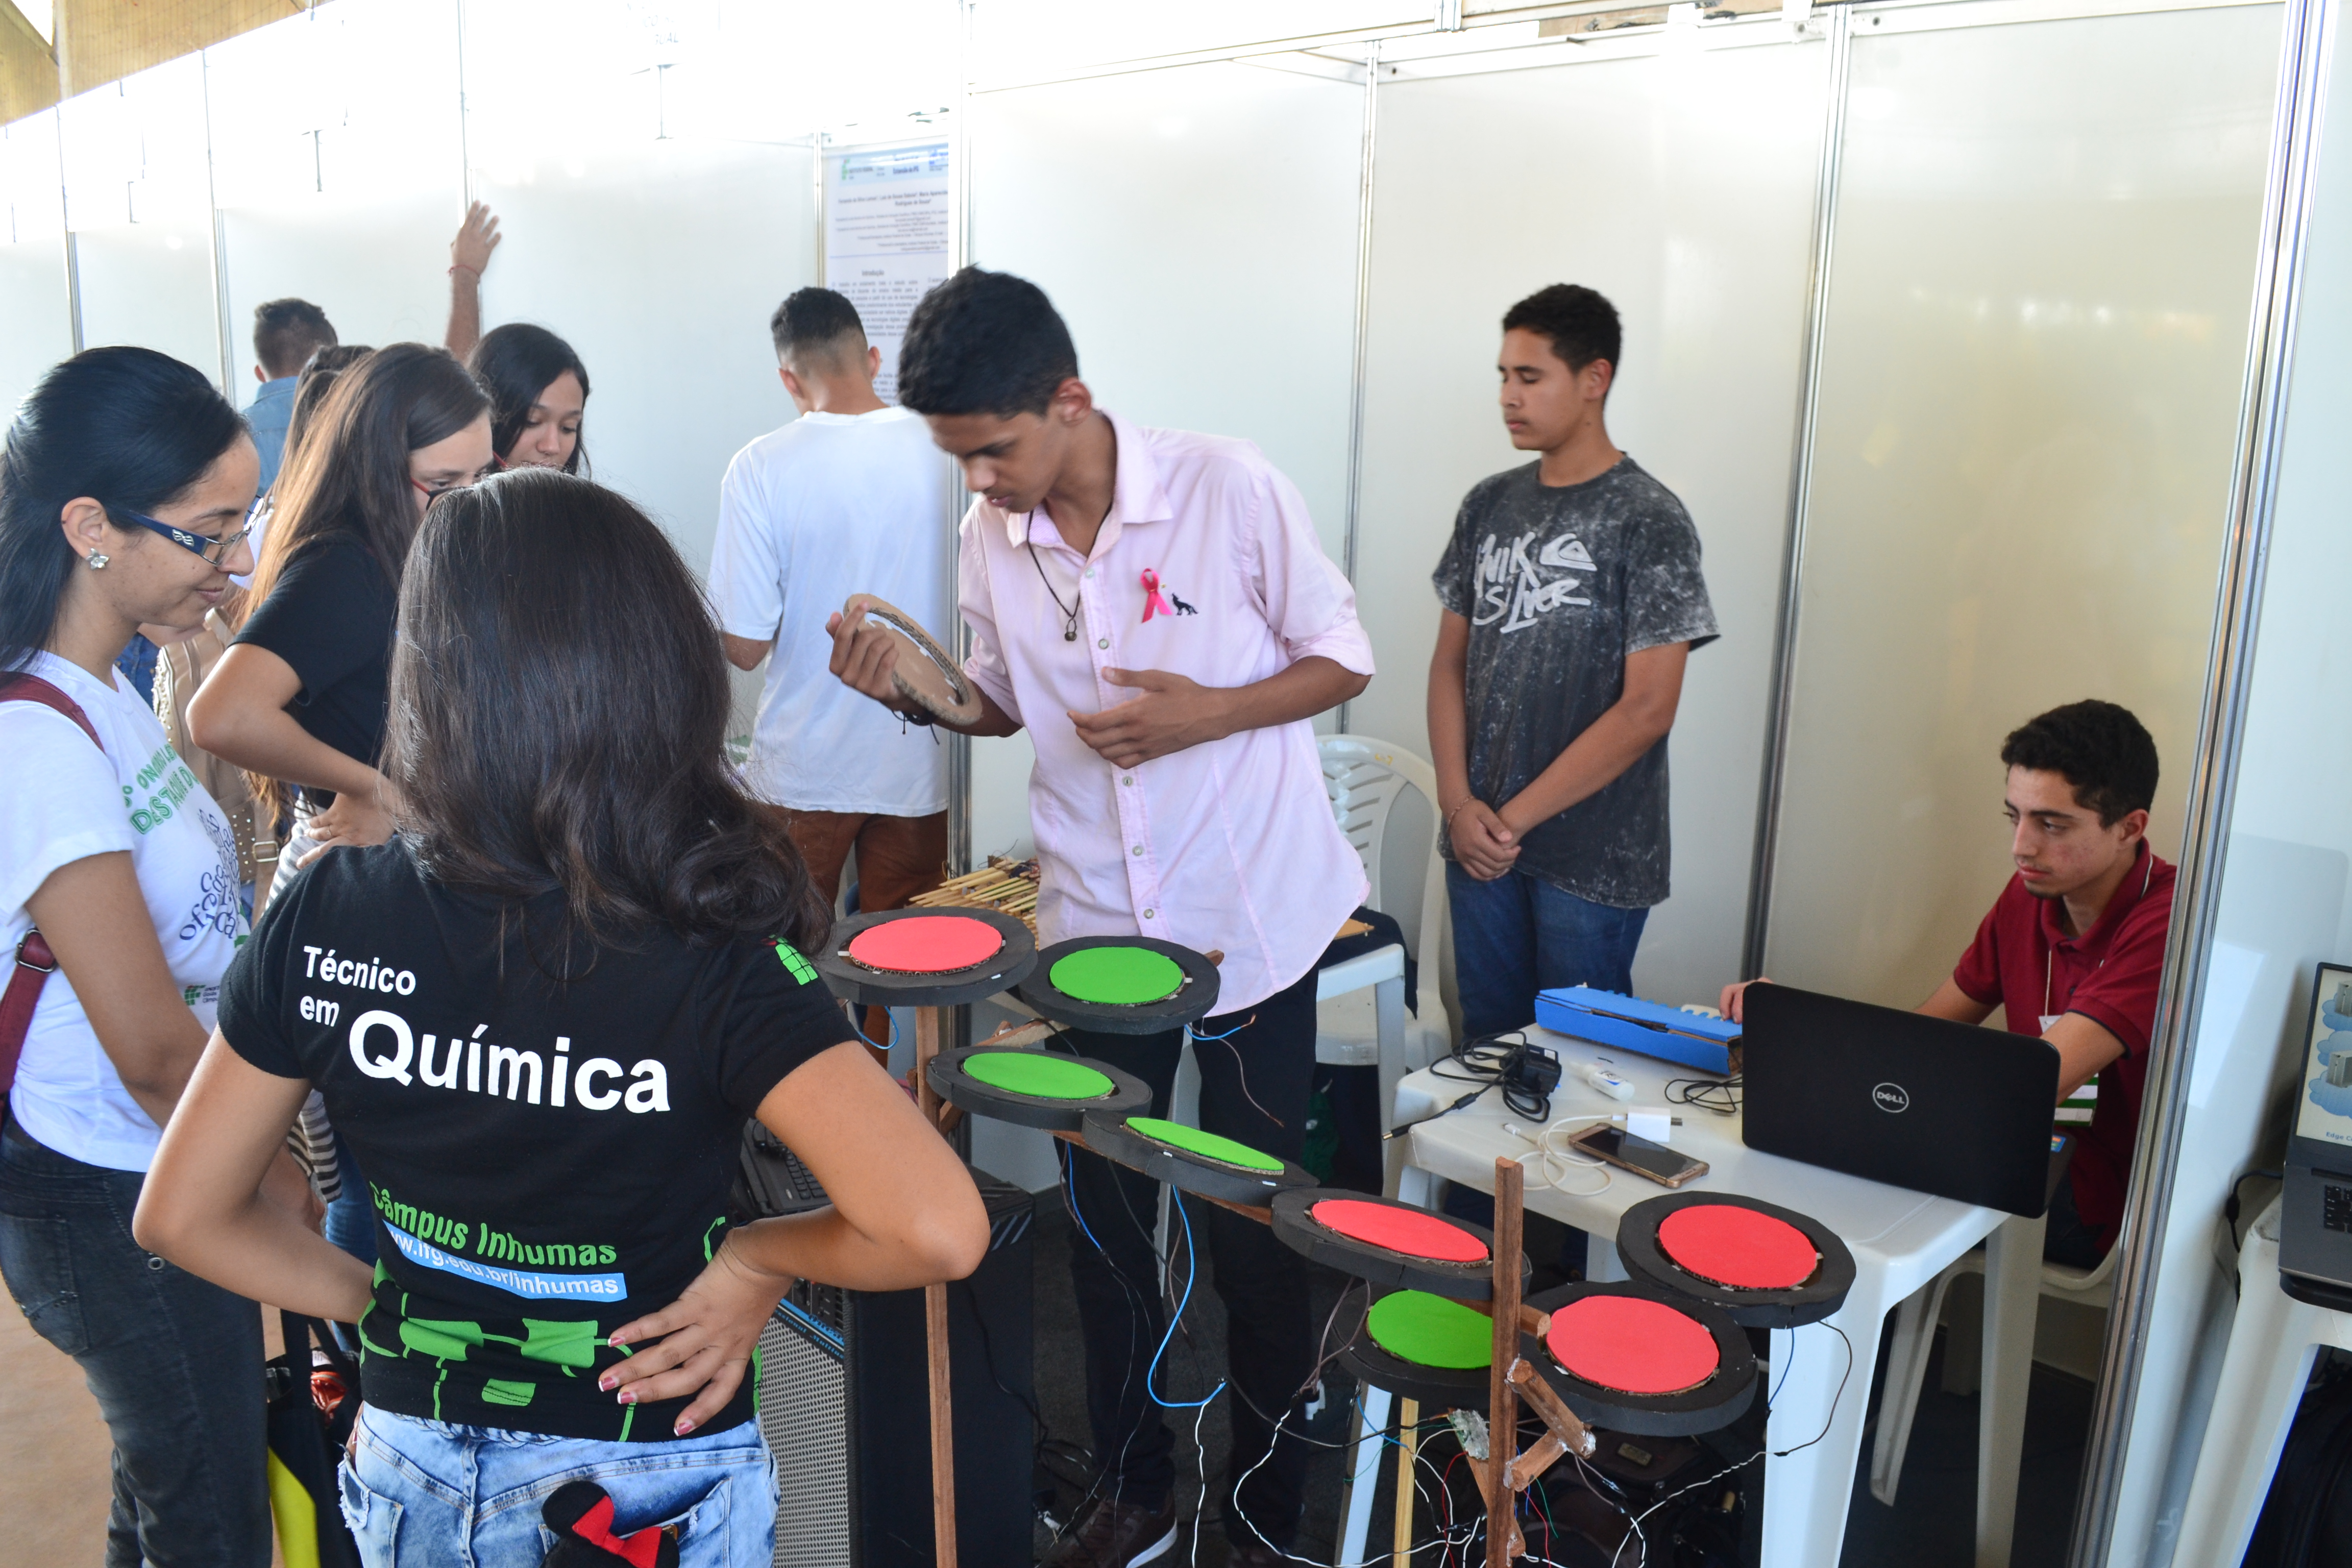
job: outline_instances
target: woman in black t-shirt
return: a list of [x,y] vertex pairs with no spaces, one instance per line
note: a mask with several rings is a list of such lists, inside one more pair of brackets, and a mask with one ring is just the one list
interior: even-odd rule
[[407,342],[385,347],[340,374],[274,489],[274,510],[249,595],[253,608],[233,644],[187,709],[190,735],[199,746],[253,774],[262,814],[298,821],[282,856],[288,872],[319,843],[379,844],[391,835],[393,805],[376,767],[383,734],[386,675],[398,582],[425,507],[438,494],[474,482],[493,469],[488,398],[469,374],[444,351]]
[[[142,1244],[238,1292],[359,1326],[364,1410],[342,1483],[344,1510],[371,1564],[402,1561],[536,1562],[541,1502],[560,1479],[591,1478],[614,1495],[615,1534],[676,1524],[684,1568],[769,1560],[773,1477],[744,1376],[761,1327],[796,1276],[861,1289],[901,1289],[970,1272],[987,1247],[986,1215],[961,1162],[864,1050],[803,952],[824,938],[826,918],[782,826],[740,792],[722,754],[730,693],[719,637],[696,584],[662,532],[625,500],[583,479],[522,470],[437,502],[418,536],[402,587],[384,769],[403,798],[401,835],[381,847],[334,848],[292,883],[229,970],[217,1030],[161,1147],[136,1226]],[[262,1173],[312,1083],[369,1175],[382,1261],[376,1275],[255,1201]],[[743,1120],[753,1115],[798,1152],[833,1197],[834,1207],[730,1229],[724,1214]]]

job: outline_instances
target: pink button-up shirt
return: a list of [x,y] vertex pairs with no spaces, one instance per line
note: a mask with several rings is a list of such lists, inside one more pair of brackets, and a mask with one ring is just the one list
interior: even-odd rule
[[[1249,441],[1132,426],[1113,416],[1118,464],[1113,504],[1087,558],[1066,544],[1045,510],[1010,515],[977,499],[961,526],[961,611],[973,634],[966,672],[1034,738],[1030,810],[1043,875],[1037,918],[1041,945],[1081,936],[1143,934],[1223,954],[1219,1014],[1242,1010],[1307,975],[1369,889],[1360,861],[1335,824],[1309,721],[1248,731],[1118,771],[1081,739],[1067,714],[1097,712],[1142,694],[1102,680],[1103,668],[1171,671],[1208,687],[1236,688],[1273,677],[1300,658],[1318,654],[1367,677],[1375,669],[1349,583],[1321,552],[1302,497]],[[1079,637],[1066,641],[1064,609],[1076,590]]]

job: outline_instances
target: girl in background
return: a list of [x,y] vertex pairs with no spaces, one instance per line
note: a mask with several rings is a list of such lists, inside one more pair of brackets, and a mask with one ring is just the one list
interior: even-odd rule
[[563,339],[544,328],[525,323],[509,324],[482,334],[479,288],[491,256],[501,241],[498,220],[484,203],[475,202],[451,247],[451,310],[446,341],[450,352],[463,358],[491,395],[494,405],[494,445],[501,468],[544,467],[583,476],[590,471],[579,431],[591,384],[582,360]]

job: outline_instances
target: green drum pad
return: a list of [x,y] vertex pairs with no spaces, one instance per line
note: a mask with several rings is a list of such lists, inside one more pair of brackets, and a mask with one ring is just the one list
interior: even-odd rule
[[1130,1117],[1125,1126],[1148,1138],[1186,1152],[1248,1170],[1278,1173],[1284,1168],[1280,1160],[1232,1140],[1181,1124],[1149,1117]]
[[1400,1360],[1428,1367],[1465,1370],[1487,1366],[1492,1359],[1494,1325],[1492,1318],[1452,1300],[1429,1293],[1407,1289],[1384,1297],[1371,1307],[1367,1321],[1368,1331],[1377,1345]]
[[1101,1098],[1111,1094],[1117,1086],[1104,1074],[1079,1062],[1034,1052],[993,1051],[966,1057],[961,1065],[965,1076],[997,1089],[1042,1099],[1072,1100]]
[[1141,1005],[1161,1001],[1176,994],[1185,980],[1184,971],[1175,961],[1148,949],[1122,946],[1087,948],[1062,958],[1052,966],[1048,978],[1056,990],[1078,1001],[1105,1005]]

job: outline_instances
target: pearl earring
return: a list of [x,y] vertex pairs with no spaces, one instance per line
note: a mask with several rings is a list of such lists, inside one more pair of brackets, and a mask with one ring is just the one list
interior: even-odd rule
[[103,570],[109,563],[110,558],[104,553],[94,551],[87,559],[89,568],[93,570]]

